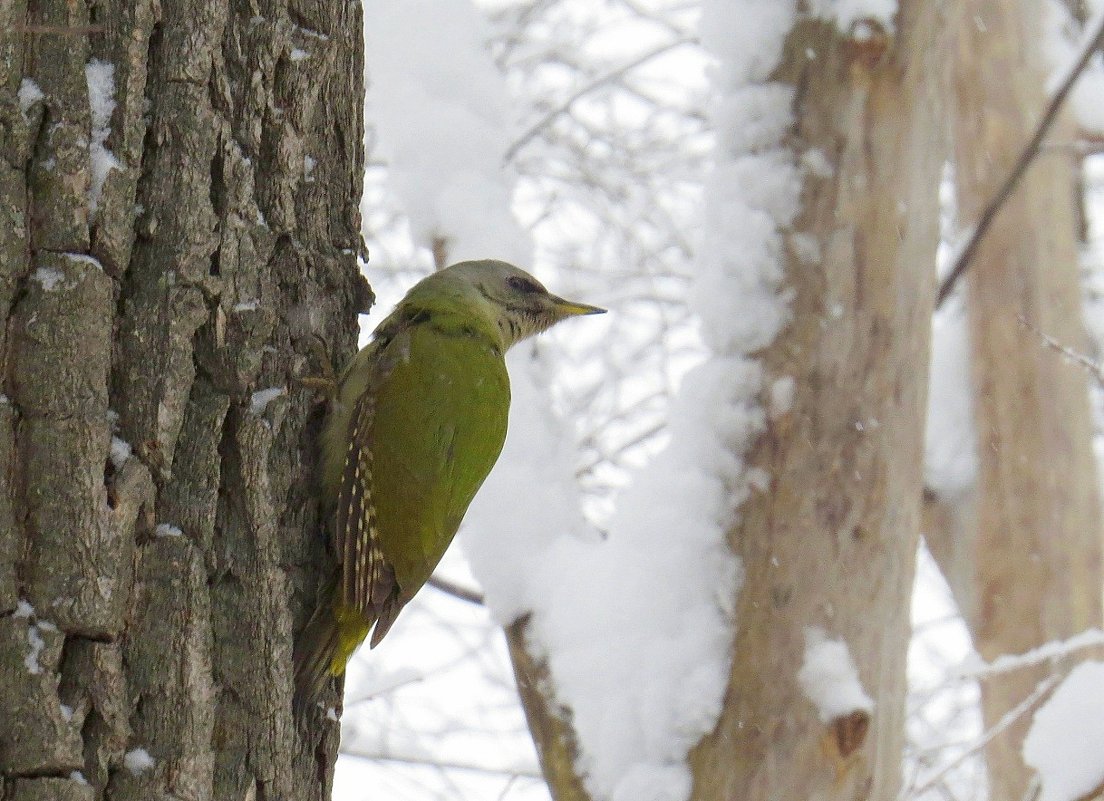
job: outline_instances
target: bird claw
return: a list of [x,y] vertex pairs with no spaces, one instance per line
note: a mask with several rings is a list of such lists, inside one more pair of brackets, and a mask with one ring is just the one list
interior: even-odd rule
[[295,379],[298,384],[314,391],[329,400],[336,396],[338,389],[338,381],[331,362],[325,341],[319,335],[314,335],[309,341],[310,350],[321,368],[321,375],[311,375],[299,377]]

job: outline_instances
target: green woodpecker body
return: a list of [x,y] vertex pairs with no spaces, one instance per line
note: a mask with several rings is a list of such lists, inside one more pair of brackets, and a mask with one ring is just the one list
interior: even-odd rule
[[469,505],[499,455],[506,435],[510,392],[504,357],[509,346],[568,317],[604,311],[553,296],[528,274],[502,261],[479,261],[456,264],[419,281],[374,332],[371,342],[353,358],[341,375],[322,436],[321,487],[323,513],[331,525],[334,550],[340,570],[323,589],[323,599],[295,646],[296,694],[301,705],[315,699],[330,676],[341,675],[349,657],[371,630],[373,648],[387,633],[399,612],[427,581],[452,540]]

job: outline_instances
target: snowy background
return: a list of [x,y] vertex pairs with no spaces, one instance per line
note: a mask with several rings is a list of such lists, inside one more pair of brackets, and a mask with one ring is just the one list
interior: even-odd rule
[[[363,267],[379,298],[363,338],[412,283],[432,268],[434,246],[448,259],[503,257],[531,270],[558,294],[610,308],[612,314],[567,323],[510,355],[514,399],[508,445],[439,571],[445,579],[484,597],[479,604],[427,587],[407,609],[383,646],[350,664],[335,799],[548,799],[516,695],[499,625],[530,609],[534,642],[548,660],[561,699],[572,705],[590,791],[612,801],[679,801],[689,789],[685,752],[712,727],[725,682],[730,608],[741,575],[721,536],[739,501],[765,478],[744,469],[738,455],[771,414],[783,413],[793,386],[773,385],[771,410],[755,406],[761,376],[749,354],[769,343],[787,320],[776,231],[795,215],[803,170],[817,170],[815,159],[795,167],[776,144],[789,122],[790,89],[767,80],[795,13],[793,2],[638,0],[517,4],[501,0],[365,0],[367,171],[362,213],[372,261]],[[910,654],[909,738],[904,799],[984,799],[976,677],[992,667],[978,664],[947,589],[927,552],[921,552],[913,608],[915,635]],[[1039,716],[1024,757],[1046,777],[1042,801],[1072,799],[1104,778],[1102,710],[1077,705],[1103,679],[1104,666],[1087,663],[1074,672]],[[975,472],[961,312],[952,302],[935,320],[927,476],[929,486],[951,499],[970,487]],[[801,684],[826,716],[844,698],[848,709],[870,708],[844,645],[810,629]],[[816,0],[809,10],[846,30],[866,18],[892,29],[892,0]],[[1055,2],[1045,39],[1057,74],[1068,63],[1080,30]],[[1097,59],[1071,99],[1083,123],[1100,127],[1104,70]],[[1089,713],[1097,729],[1077,728],[1085,755],[1083,773],[1068,768],[1069,746],[1058,736]],[[1091,197],[1104,193],[1104,168],[1090,161],[1085,175]],[[1099,265],[1100,230],[1093,225],[1085,267]],[[737,295],[745,300],[738,320],[714,301]],[[1098,300],[1089,306],[1093,332],[1104,333]],[[112,80],[90,67],[90,91]],[[681,531],[677,552],[664,545],[674,527]],[[958,235],[947,222],[945,256]]]

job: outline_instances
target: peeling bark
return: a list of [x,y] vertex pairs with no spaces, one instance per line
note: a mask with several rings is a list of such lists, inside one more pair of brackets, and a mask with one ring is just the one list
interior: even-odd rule
[[[321,410],[295,380],[319,371],[319,341],[340,364],[355,348],[356,316],[371,299],[357,268],[362,142],[362,36],[358,5],[294,0],[260,4],[190,0],[16,0],[0,5],[0,319],[0,392],[0,794],[13,799],[328,799],[338,736],[336,723],[321,718],[298,730],[291,713],[291,634],[312,608],[324,543],[315,505],[313,434]],[[102,127],[90,101],[86,65],[111,64],[113,109]],[[253,393],[281,386],[286,392],[261,405]],[[149,753],[151,766],[123,757],[138,748]]]

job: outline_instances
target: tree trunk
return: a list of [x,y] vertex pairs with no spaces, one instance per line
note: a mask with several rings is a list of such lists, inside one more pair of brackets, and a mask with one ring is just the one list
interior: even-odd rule
[[[791,411],[774,418],[749,459],[771,477],[769,488],[745,502],[729,541],[742,560],[745,576],[737,601],[735,648],[724,711],[714,732],[693,752],[694,800],[894,799],[898,792],[904,731],[905,663],[922,478],[923,428],[938,212],[937,189],[944,156],[941,83],[943,3],[933,0],[906,0],[900,4],[896,34],[848,38],[827,23],[805,20],[791,31],[776,79],[796,86],[795,159],[814,147],[832,166],[807,176],[796,231],[818,241],[821,257],[804,263],[789,255],[786,286],[795,289],[792,324],[762,353],[770,381],[792,376],[795,389]],[[874,710],[855,709],[823,721],[798,682],[812,629],[845,644]]]
[[0,348],[4,381],[0,417],[0,794],[13,799],[319,799],[328,797],[338,736],[336,722],[321,720],[299,731],[291,718],[291,632],[310,610],[323,546],[314,497],[311,425],[319,409],[295,378],[321,370],[319,340],[340,360],[355,347],[356,314],[370,299],[357,268],[362,147],[362,33],[357,4],[274,1],[262,5],[202,0],[9,0],[0,4]]
[[[956,596],[979,654],[985,659],[1022,652],[1101,624],[1101,523],[1086,375],[1081,368],[1044,346],[1038,331],[1077,351],[1085,352],[1077,255],[1076,164],[1066,150],[1044,148],[996,218],[976,254],[967,277],[966,293],[980,469],[974,494],[949,529],[932,531],[932,548]],[[971,0],[956,10],[954,68],[956,182],[962,225],[972,225],[1012,166],[1046,105],[1046,74],[1038,37],[1045,6],[1038,2]],[[990,743],[986,751],[992,800],[1017,801],[1023,796],[1030,775],[1019,754],[1028,719],[1026,715]],[[1028,696],[1049,670],[1038,668],[985,678],[982,683],[983,720],[989,728]],[[1061,118],[1055,125],[1054,141],[1072,139],[1070,120]]]

